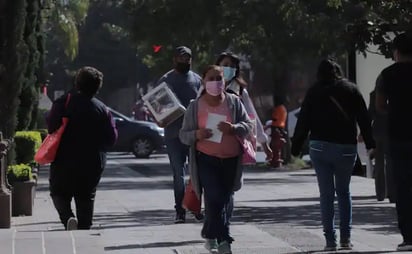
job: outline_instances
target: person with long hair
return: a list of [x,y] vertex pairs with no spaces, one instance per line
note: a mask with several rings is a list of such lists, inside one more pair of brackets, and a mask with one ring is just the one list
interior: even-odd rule
[[[225,215],[227,206],[230,201],[231,194],[241,188],[242,167],[241,162],[243,152],[239,140],[247,136],[252,128],[252,124],[243,105],[238,97],[225,92],[225,87],[222,67],[212,65],[207,67],[203,73],[202,85],[204,89],[200,96],[191,102],[186,111],[179,137],[183,143],[190,146],[189,153],[189,169],[193,188],[199,199],[204,191],[205,213],[205,218],[201,235],[206,239],[204,247],[212,253],[228,254],[232,253],[231,246],[233,239],[229,233],[229,224]],[[221,120],[216,125],[212,124],[214,116]]]
[[338,202],[340,221],[340,248],[349,250],[353,247],[351,240],[352,206],[350,190],[351,177],[357,154],[357,126],[358,124],[369,155],[372,155],[375,144],[372,135],[371,122],[365,102],[356,85],[343,78],[339,70],[340,66],[334,61],[330,59],[325,59],[318,65],[317,80],[313,86],[308,90],[303,103],[292,140],[292,155],[299,156],[301,148],[309,133],[309,154],[316,173],[320,195],[321,218],[326,242],[325,251],[332,251],[337,249],[337,239],[334,220],[335,216],[334,203],[336,193]]
[[247,90],[248,83],[242,78],[240,68],[240,58],[236,54],[229,52],[222,52],[218,57],[215,63],[223,68],[226,90],[228,93],[232,93],[239,96],[248,114],[253,117],[256,122],[256,136],[257,140],[261,145],[264,151],[266,156],[266,160],[271,160],[273,154],[271,149],[268,143],[268,137],[265,132],[261,121],[258,115],[251,99]]

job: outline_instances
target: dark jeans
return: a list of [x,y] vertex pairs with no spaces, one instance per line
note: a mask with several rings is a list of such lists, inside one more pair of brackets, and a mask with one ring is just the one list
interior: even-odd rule
[[[65,228],[67,227],[67,222],[70,217],[78,217],[78,229],[90,229],[92,225],[94,205],[96,192],[96,188],[100,180],[102,171],[101,167],[76,169],[71,168],[67,168],[64,166],[52,164],[50,170],[50,176],[49,180],[50,186],[50,194],[61,221]],[[74,214],[71,207],[71,202],[74,198],[76,209],[76,216]]]
[[166,146],[171,168],[173,173],[174,196],[175,200],[175,208],[177,213],[185,213],[185,209],[182,207],[182,203],[184,195],[185,189],[185,185],[184,180],[186,168],[186,162],[188,157],[189,147],[183,144],[178,137],[174,138],[165,140]]
[[338,198],[338,204],[340,219],[340,241],[344,242],[350,239],[352,218],[352,205],[350,191],[350,181],[357,154],[357,149],[356,145],[352,145],[338,144],[321,141],[315,141],[311,140],[309,149],[310,157],[313,163],[316,172],[320,194],[320,203],[323,228],[325,236],[328,246],[335,246],[336,242],[335,227],[334,221],[335,217],[334,205],[335,191]]
[[78,229],[90,229],[92,225],[93,214],[95,197],[96,191],[89,193],[77,193],[73,195],[62,195],[54,193],[50,193],[55,207],[58,212],[61,221],[65,228],[67,228],[67,222],[70,217],[76,217],[72,211],[71,206],[71,201],[73,197],[74,199],[76,208],[76,212],[78,221]]
[[412,142],[403,142],[390,140],[389,145],[389,152],[391,157],[396,187],[397,194],[396,201],[396,205],[398,220],[398,226],[405,242],[412,243],[412,155]]
[[375,189],[377,200],[384,200],[387,196],[392,203],[396,200],[396,192],[392,167],[392,162],[388,152],[387,142],[386,138],[379,137],[375,137],[376,144],[375,153],[374,177],[375,183]]
[[202,233],[203,237],[210,239],[217,239],[218,242],[227,241],[230,243],[233,241],[229,231],[229,223],[226,216],[226,209],[230,202],[230,198],[233,192],[233,187],[236,170],[237,169],[238,157],[223,159],[211,156],[198,152],[197,155],[197,162],[200,181],[204,191],[205,213],[205,218]]

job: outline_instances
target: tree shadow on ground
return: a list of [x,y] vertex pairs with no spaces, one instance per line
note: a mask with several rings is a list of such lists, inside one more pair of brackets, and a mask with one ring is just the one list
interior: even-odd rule
[[[135,227],[163,226],[166,225],[174,225],[175,210],[168,210],[160,209],[158,210],[144,210],[134,211],[127,213],[120,213],[116,214],[110,213],[96,213],[94,217],[94,223],[99,229],[103,229]],[[191,223],[195,223],[197,224],[202,223],[195,220],[191,214],[187,213],[186,216],[186,224]]]
[[[235,207],[232,222],[242,222],[260,224],[265,224],[288,223],[292,225],[303,226],[308,227],[321,225],[320,209],[319,204],[315,204],[311,205],[288,206],[266,207],[253,207],[245,206]],[[353,220],[352,225],[357,226],[365,226],[365,230],[376,231],[383,233],[389,232],[394,233],[398,233],[396,218],[396,211],[394,207],[378,207],[374,206],[365,205],[353,207]],[[339,226],[339,213],[337,208],[335,205],[335,215],[336,219],[335,224]]]
[[123,245],[117,246],[109,246],[104,248],[105,251],[112,251],[128,249],[134,249],[155,248],[164,248],[177,247],[190,245],[203,243],[205,241],[197,240],[191,240],[189,241],[169,242],[157,242],[142,244]]
[[320,250],[310,250],[312,251],[307,251],[297,252],[285,253],[288,254],[303,254],[301,253],[307,254],[320,253],[318,254],[336,253],[347,253],[358,254],[356,253],[363,254],[372,254],[397,253],[397,251],[395,250],[374,251],[359,251],[355,250],[347,251],[342,251],[342,252],[338,250],[338,252],[335,251],[331,252]]

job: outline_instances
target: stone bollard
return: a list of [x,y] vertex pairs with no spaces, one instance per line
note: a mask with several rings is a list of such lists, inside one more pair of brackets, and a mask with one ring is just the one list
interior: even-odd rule
[[0,134],[0,228],[11,228],[11,194],[10,190],[6,186],[6,182],[7,162],[7,153],[10,147],[10,140],[4,140],[1,131]]

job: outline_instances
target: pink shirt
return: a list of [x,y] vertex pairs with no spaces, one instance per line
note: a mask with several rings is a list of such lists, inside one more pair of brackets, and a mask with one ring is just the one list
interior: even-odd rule
[[[213,156],[220,158],[228,158],[235,157],[240,155],[241,151],[240,143],[234,135],[227,135],[223,134],[221,143],[218,143],[207,140],[202,140],[197,141],[196,146],[197,150],[208,155]],[[209,112],[222,115],[225,115],[228,122],[233,123],[232,115],[227,104],[226,97],[223,101],[219,106],[213,107],[209,106],[204,99],[205,98],[200,98],[198,102],[198,124],[199,128],[205,128]]]

